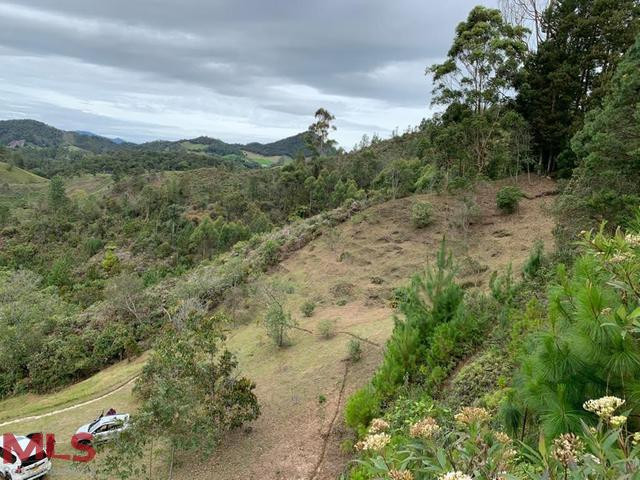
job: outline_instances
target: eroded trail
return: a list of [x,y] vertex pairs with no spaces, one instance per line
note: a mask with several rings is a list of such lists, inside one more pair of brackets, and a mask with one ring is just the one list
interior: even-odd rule
[[[287,306],[298,320],[301,331],[294,331],[290,348],[277,349],[271,345],[261,328],[254,323],[239,328],[230,340],[230,347],[238,353],[244,374],[256,381],[263,414],[249,431],[234,432],[208,462],[185,463],[190,467],[177,473],[178,479],[260,479],[313,480],[336,479],[351,456],[341,450],[340,443],[350,435],[343,421],[343,408],[347,397],[370,379],[381,359],[382,348],[393,327],[391,300],[394,288],[407,282],[411,274],[423,268],[431,260],[444,236],[461,266],[460,283],[485,289],[491,272],[504,270],[511,263],[517,276],[535,241],[542,240],[547,250],[553,248],[553,221],[550,211],[556,187],[549,179],[532,177],[530,184],[525,177],[519,183],[526,195],[517,214],[501,215],[495,210],[495,195],[501,183],[479,186],[472,196],[480,214],[470,226],[464,222],[462,197],[426,195],[402,199],[371,207],[335,229],[331,241],[321,237],[290,256],[271,276],[295,285]],[[434,207],[434,223],[423,230],[413,229],[410,220],[411,205],[417,199],[430,201]],[[354,337],[362,338],[363,359],[355,364],[345,364],[348,341]],[[325,340],[316,334],[319,322],[326,319],[335,320],[337,335]],[[319,305],[311,318],[303,318],[298,307],[309,298]]]

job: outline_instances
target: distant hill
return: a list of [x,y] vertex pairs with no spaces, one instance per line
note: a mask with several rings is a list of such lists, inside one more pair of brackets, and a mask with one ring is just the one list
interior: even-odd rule
[[130,147],[136,150],[154,152],[178,152],[183,151],[185,152],[210,154],[222,156],[229,155],[243,155],[242,150],[239,146],[226,143],[221,140],[204,136],[191,139],[187,139],[176,141],[165,141],[161,140],[149,142]]
[[13,142],[20,142],[24,140],[25,146],[47,148],[76,147],[94,153],[100,153],[127,148],[128,144],[124,143],[119,144],[109,139],[87,131],[64,131],[35,120],[7,120],[0,122],[0,145],[9,145]]
[[86,153],[99,154],[108,154],[118,152],[141,152],[177,155],[185,154],[206,155],[224,157],[231,161],[235,158],[240,163],[251,168],[259,163],[265,166],[281,163],[280,157],[295,158],[301,151],[306,157],[312,153],[305,143],[305,132],[273,142],[264,144],[256,142],[245,144],[231,144],[218,139],[205,136],[175,141],[158,140],[139,144],[130,143],[119,138],[111,139],[86,130],[64,131],[38,121],[26,119],[0,121],[0,146],[5,146],[11,149],[30,151],[30,155],[41,156],[45,153],[37,153],[42,149],[51,149],[46,157],[58,157],[60,153],[74,155]]
[[268,157],[275,156],[287,156],[293,158],[300,152],[302,151],[305,156],[309,156],[311,153],[305,142],[306,131],[296,135],[270,143],[264,144],[255,142],[244,145],[241,149],[258,154]]

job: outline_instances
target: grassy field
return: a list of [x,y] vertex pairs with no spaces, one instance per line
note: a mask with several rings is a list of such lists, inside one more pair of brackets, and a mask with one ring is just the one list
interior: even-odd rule
[[264,167],[268,167],[273,165],[283,159],[284,163],[291,161],[291,158],[287,156],[266,156],[252,152],[247,151],[243,151],[249,160],[254,161],[260,164]]
[[71,197],[81,197],[91,195],[99,195],[107,192],[114,182],[112,176],[108,174],[84,174],[86,175],[77,176],[66,180],[65,183],[66,192]]
[[35,174],[0,161],[0,184],[5,183],[11,185],[38,184],[47,183],[48,180]]
[[12,419],[41,415],[73,405],[85,402],[102,396],[114,390],[128,382],[139,374],[148,356],[144,355],[133,361],[125,361],[108,368],[88,379],[58,392],[45,395],[30,394],[13,397],[0,402],[0,425]]

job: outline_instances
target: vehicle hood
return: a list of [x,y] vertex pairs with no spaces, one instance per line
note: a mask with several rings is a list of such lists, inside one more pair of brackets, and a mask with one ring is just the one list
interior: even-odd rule
[[89,423],[82,426],[77,429],[76,434],[83,433],[89,433],[89,428],[91,424]]

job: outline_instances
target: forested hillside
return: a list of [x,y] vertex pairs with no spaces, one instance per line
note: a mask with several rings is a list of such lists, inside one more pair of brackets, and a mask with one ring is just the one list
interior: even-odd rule
[[[68,176],[86,173],[110,173],[114,174],[137,173],[148,171],[185,170],[204,167],[237,165],[249,168],[260,168],[261,164],[250,158],[245,152],[255,153],[267,157],[286,157],[291,159],[300,155],[307,157],[311,155],[312,149],[307,140],[310,132],[304,132],[294,136],[268,144],[250,143],[246,145],[226,143],[218,139],[202,136],[197,138],[174,141],[160,140],[137,144],[113,140],[88,132],[73,132],[63,131],[34,120],[8,120],[0,122],[0,154],[5,160],[19,167],[49,178],[60,174]],[[336,154],[332,146],[327,153]]]
[[[255,142],[244,145],[238,145],[244,150],[267,156],[287,156],[293,158],[301,154],[307,157],[311,155],[312,151],[306,140],[307,132],[303,132],[298,134],[275,142],[264,144]],[[334,149],[332,153],[336,153]]]

